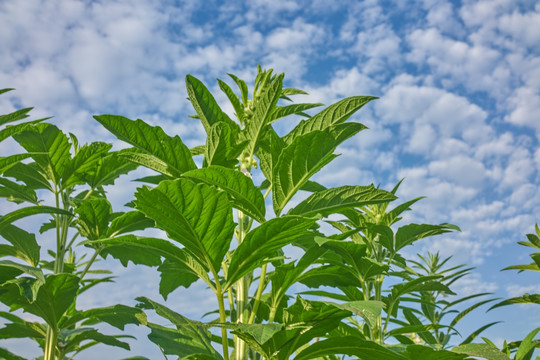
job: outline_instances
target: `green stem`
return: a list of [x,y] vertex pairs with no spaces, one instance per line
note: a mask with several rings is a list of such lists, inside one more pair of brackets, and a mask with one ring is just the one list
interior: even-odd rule
[[212,271],[216,280],[216,294],[218,301],[220,320],[222,324],[221,330],[222,340],[222,344],[224,360],[228,360],[229,358],[228,342],[227,331],[224,325],[226,322],[226,316],[223,295],[220,282],[217,274],[212,268]]
[[86,275],[94,261],[95,261],[100,252],[100,250],[98,249],[96,249],[92,257],[88,262],[85,268],[79,277],[81,282],[82,282],[83,277]]
[[52,327],[48,326],[47,330],[45,346],[44,353],[44,360],[55,360],[55,356],[57,339],[57,332]]
[[267,266],[267,264],[264,264],[261,268],[261,274],[260,276],[258,288],[255,297],[254,302],[254,304],[248,323],[253,325],[260,302],[260,299],[262,295],[262,293],[265,287],[265,281]]
[[[237,307],[237,323],[245,323],[248,319],[247,309],[248,289],[247,278],[248,277],[244,276],[238,280],[236,287]],[[241,339],[239,337],[235,337],[235,352],[237,360],[244,360],[245,358],[244,354],[246,350],[245,342]],[[245,233],[246,229],[244,228],[245,216],[242,211],[238,211],[238,244],[240,245],[245,237]]]

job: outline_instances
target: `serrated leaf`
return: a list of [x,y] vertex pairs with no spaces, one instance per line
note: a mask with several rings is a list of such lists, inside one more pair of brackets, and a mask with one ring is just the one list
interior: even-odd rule
[[[19,338],[30,338],[38,340],[45,339],[46,334],[46,330],[42,324],[35,322],[31,322],[21,321],[16,323],[9,323],[4,325],[4,327],[0,328],[0,339]],[[0,359],[3,359],[2,354],[0,351]]]
[[4,360],[25,360],[25,359],[19,356],[12,353],[6,349],[2,348],[0,348],[0,358]]
[[207,168],[193,170],[185,173],[184,176],[198,182],[203,182],[207,184],[215,186],[225,191],[230,197],[233,202],[233,206],[249,215],[260,223],[265,222],[265,201],[259,189],[254,185],[252,180],[241,172],[218,166],[211,166]]
[[138,167],[138,164],[127,161],[120,155],[128,151],[131,149],[127,149],[116,152],[111,152],[93,164],[94,165],[78,175],[93,189],[95,189],[107,185],[114,185],[115,180],[120,176],[128,173]]
[[266,130],[260,140],[256,155],[259,159],[259,166],[265,177],[270,183],[273,183],[273,170],[282,151],[285,145],[283,141],[275,131],[270,124],[268,125]]
[[463,360],[470,359],[465,355],[456,353],[456,352],[444,350],[436,350],[427,346],[417,345],[416,344],[407,346],[406,351],[407,358],[410,360]]
[[112,207],[106,198],[97,198],[95,199],[87,199],[80,203],[74,210],[78,217],[76,221],[79,230],[82,236],[83,236],[90,240],[95,240],[107,237],[109,220],[112,214]]
[[83,325],[92,325],[101,322],[105,322],[123,331],[127,324],[146,325],[146,314],[141,309],[119,304],[113,306],[97,308],[84,311],[80,311],[75,314],[62,323],[62,327],[67,328],[75,325],[79,322],[84,320]]
[[5,157],[0,157],[0,174],[2,174],[7,170],[16,164],[20,162],[20,161],[30,157],[34,154],[30,153],[24,153],[22,154],[17,154]]
[[65,187],[70,187],[84,182],[79,174],[95,169],[96,163],[106,156],[113,145],[101,142],[94,142],[90,144],[86,144],[80,148],[78,150],[66,168],[62,175],[62,180]]
[[317,107],[324,105],[321,103],[300,103],[298,104],[293,104],[285,106],[275,106],[274,110],[270,116],[269,124],[279,119],[292,115],[300,115],[305,111]]
[[282,88],[284,75],[280,74],[265,88],[260,96],[254,101],[253,105],[255,108],[252,118],[246,121],[246,125],[242,132],[243,139],[249,141],[246,149],[248,156],[252,156],[254,154],[260,138],[263,136],[265,129],[269,123],[271,114],[278,100]]
[[131,211],[122,214],[116,217],[112,220],[106,235],[106,237],[111,237],[126,233],[145,229],[154,226],[154,221],[148,218],[142,213],[138,211]]
[[32,157],[49,180],[55,184],[60,185],[61,179],[64,172],[68,167],[71,160],[71,152],[70,154],[71,145],[67,136],[54,125],[42,123],[26,127],[22,132],[13,135],[13,138],[24,148],[30,153],[41,153]]
[[34,108],[32,107],[28,107],[30,108],[25,108],[17,110],[11,113],[4,115],[0,115],[0,125],[6,124],[12,122],[13,122],[24,119],[30,116],[27,114]]
[[409,224],[399,228],[396,233],[395,238],[395,250],[397,251],[408,245],[410,245],[417,240],[424,238],[454,231],[461,231],[457,226],[449,224],[432,225],[430,224]]
[[37,205],[38,203],[38,199],[35,191],[31,188],[27,186],[16,183],[4,178],[0,178],[0,197],[6,198],[9,201],[19,204],[24,202],[28,202]]
[[540,294],[529,294],[527,293],[521,296],[508,299],[500,302],[491,307],[488,311],[501,306],[504,306],[512,304],[524,304],[529,303],[536,304],[540,304]]
[[[41,269],[36,267],[21,264],[8,260],[0,260],[0,268],[4,270],[1,271],[5,272],[11,270],[18,270],[19,274],[24,273],[28,274],[32,276],[41,282],[45,282],[45,278]],[[3,282],[9,279],[7,279],[2,281]],[[6,274],[2,274],[1,276]]]
[[240,122],[244,122],[244,107],[237,96],[229,86],[229,85],[219,79],[217,79],[220,88],[227,97],[231,103]]
[[348,118],[368,102],[378,98],[367,96],[356,96],[344,99],[336,103],[331,105],[317,114],[306,120],[302,120],[291,132],[284,137],[284,141],[288,144],[292,143],[295,138],[313,131],[319,130],[323,130],[331,126],[345,122]]
[[344,186],[336,188],[327,189],[313,194],[305,200],[290,210],[288,214],[295,215],[312,216],[318,214],[325,216],[335,213],[339,213],[343,210],[353,207],[357,207],[391,201],[397,198],[389,192],[376,188],[372,185],[369,186]]
[[224,122],[218,122],[211,126],[207,135],[205,150],[204,167],[212,165],[220,165],[229,168],[233,168],[239,161],[238,159],[246,143],[246,142],[238,144],[237,141],[238,130],[232,128]]
[[156,188],[151,190],[145,187],[139,188],[136,194],[136,208],[155,221],[156,226],[167,232],[169,237],[185,246],[186,250],[192,254],[200,263],[217,272],[225,255],[229,248],[235,226],[232,215],[232,207],[225,193],[205,184],[196,184],[187,179],[182,178],[172,181],[163,181]]
[[268,262],[271,257],[275,255],[275,251],[293,242],[306,231],[313,226],[316,220],[293,216],[286,216],[279,218],[274,218],[262,224],[248,233],[242,242],[233,253],[228,270],[227,279],[227,283],[224,287],[225,290],[248,272]]
[[91,346],[95,345],[98,343],[122,348],[126,350],[131,350],[128,343],[118,340],[118,338],[134,338],[128,335],[113,336],[105,335],[92,328],[77,328],[75,329],[66,329],[60,332],[58,339],[59,342],[65,344],[64,351],[69,352],[79,349],[80,351],[80,342],[90,340],[94,341],[88,344]]
[[238,125],[227,116],[221,109],[212,95],[201,81],[190,75],[186,75],[186,85],[188,96],[193,106],[197,113],[198,117],[201,121],[206,132],[208,134],[211,127],[218,122],[224,122],[232,128],[236,127],[238,130]]
[[27,164],[19,162],[8,169],[4,174],[5,176],[15,178],[16,180],[24,182],[28,187],[35,189],[48,189],[54,191],[50,184],[45,175],[41,171],[36,163],[31,163]]
[[171,137],[166,134],[160,126],[151,126],[139,119],[134,121],[121,116],[109,115],[93,116],[99,122],[108,130],[120,139],[153,156],[160,160],[167,165],[167,171],[177,176],[186,171],[197,168],[187,147],[178,136]]
[[158,270],[160,274],[159,293],[163,296],[164,300],[167,300],[168,295],[179,287],[182,286],[187,288],[192,284],[199,279],[199,276],[183,262],[179,261],[173,261],[169,259],[165,259],[161,265],[159,265]]
[[[272,178],[273,184],[273,202],[275,214],[279,216],[282,210],[295,193],[315,174],[338,155],[332,154],[338,145],[364,128],[362,124],[351,123],[349,124],[342,124],[320,131],[314,131],[304,135],[296,137],[291,144],[284,148],[275,164]],[[317,147],[312,145],[317,143]]]

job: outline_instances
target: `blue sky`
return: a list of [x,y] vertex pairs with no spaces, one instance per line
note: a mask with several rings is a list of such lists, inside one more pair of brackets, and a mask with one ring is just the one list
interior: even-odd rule
[[[502,298],[540,290],[537,276],[498,271],[505,266],[529,262],[527,249],[516,244],[540,219],[540,2],[532,0],[505,0],[301,1],[275,0],[227,1],[151,1],[0,0],[0,86],[18,89],[0,97],[0,114],[24,106],[34,106],[33,117],[48,116],[66,132],[72,131],[83,141],[106,140],[122,146],[92,119],[93,114],[112,113],[145,120],[179,136],[190,146],[204,143],[203,128],[186,116],[193,112],[186,98],[184,78],[189,73],[204,81],[229,113],[233,113],[218,89],[215,78],[227,79],[226,72],[252,80],[258,64],[286,74],[286,85],[305,89],[311,94],[296,101],[329,103],[353,95],[373,95],[381,98],[362,109],[354,118],[370,127],[338,149],[341,154],[317,180],[328,186],[376,183],[389,190],[399,179],[405,179],[397,195],[404,200],[427,195],[407,216],[405,221],[458,224],[463,231],[424,242],[408,251],[411,256],[418,252],[439,251],[456,262],[477,266],[476,272],[456,285],[462,294],[491,290]],[[98,291],[79,303],[80,307],[132,302],[134,297],[144,294],[157,299],[156,276],[150,269],[124,269],[112,261],[106,265],[118,271],[124,284]],[[484,314],[481,310],[465,325],[471,328],[491,321],[505,320],[485,334],[496,340],[518,338],[540,323],[540,311],[533,307],[517,306]],[[201,286],[192,291],[176,290],[170,302],[189,315],[200,316],[202,306],[213,307]],[[136,186],[126,177],[110,194],[118,209],[128,200]],[[145,329],[135,329],[139,339],[132,354],[158,354],[145,337]],[[128,353],[102,348],[111,357],[128,357]],[[1,156],[12,153],[12,143],[0,145]],[[20,341],[9,345],[30,352]],[[286,131],[294,124],[283,124],[279,130]]]

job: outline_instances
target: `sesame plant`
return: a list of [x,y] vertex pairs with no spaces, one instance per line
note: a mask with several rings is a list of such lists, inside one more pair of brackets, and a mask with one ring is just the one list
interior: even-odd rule
[[[89,325],[104,322],[123,330],[126,324],[145,322],[145,314],[139,309],[121,305],[79,311],[76,307],[76,299],[89,289],[103,282],[113,281],[108,272],[93,269],[100,250],[99,246],[94,246],[95,251],[89,259],[75,250],[78,243],[116,235],[154,224],[136,212],[114,213],[105,196],[104,185],[113,184],[117,177],[136,168],[132,164],[121,161],[117,152],[110,152],[111,145],[100,142],[80,145],[73,134],[66,135],[44,119],[20,122],[28,117],[31,107],[0,116],[0,142],[10,137],[24,149],[22,153],[0,158],[0,196],[14,204],[16,209],[0,217],[0,236],[6,241],[0,245],[0,259],[0,302],[8,306],[11,311],[19,309],[34,316],[39,321],[32,321],[11,312],[0,311],[4,323],[0,329],[0,339],[27,338],[36,341],[43,350],[43,360],[67,359],[96,344],[104,344],[129,349],[129,344],[122,340],[130,335],[106,335]],[[38,235],[14,224],[17,220],[25,220],[37,214],[50,218],[35,230]],[[0,359],[23,359],[4,348],[0,348]],[[45,256],[39,242],[53,243]],[[3,89],[0,93],[4,93],[12,89]]]
[[[105,335],[92,326],[102,321],[123,330],[128,323],[148,326],[148,339],[158,347],[164,359],[273,360],[343,359],[356,358],[367,360],[508,359],[508,349],[500,350],[488,343],[472,344],[469,340],[454,348],[450,340],[461,317],[490,300],[483,300],[458,314],[450,324],[442,322],[442,314],[454,314],[453,303],[444,303],[439,297],[453,294],[450,285],[471,269],[442,268],[445,262],[409,260],[403,256],[404,247],[460,229],[452,224],[396,224],[419,198],[394,205],[399,183],[389,192],[373,185],[346,185],[330,188],[313,180],[337,155],[336,150],[367,127],[353,119],[356,112],[376,98],[371,96],[351,96],[317,111],[322,104],[292,102],[305,91],[285,86],[284,75],[259,68],[252,88],[232,74],[229,83],[218,79],[218,85],[234,111],[233,117],[225,112],[205,85],[194,76],[186,76],[188,98],[194,110],[191,121],[204,127],[206,142],[189,149],[178,134],[168,134],[159,126],[117,115],[98,115],[93,118],[129,147],[112,152],[111,145],[99,142],[80,146],[74,134],[67,135],[44,119],[7,126],[0,131],[0,140],[10,137],[27,152],[0,158],[0,196],[20,207],[0,217],[0,256],[9,258],[0,262],[0,299],[11,311],[0,312],[5,324],[0,330],[0,339],[29,338],[39,342],[46,360],[72,359],[81,351],[98,343],[129,348],[123,338],[129,334]],[[113,275],[94,268],[102,257],[157,268],[160,275],[159,293],[167,305],[154,294],[141,294],[136,308],[121,305],[81,311],[75,302],[89,288],[111,280]],[[104,187],[139,166],[155,173],[137,180],[143,183],[136,191],[126,213],[113,212]],[[176,294],[189,291],[194,283],[202,281],[215,297],[215,308],[208,310],[204,321],[187,318],[175,301]],[[51,216],[38,230],[39,236],[13,222],[38,214]],[[0,118],[0,125],[25,119],[28,108]],[[50,237],[55,240],[46,261],[37,239]],[[0,359],[21,359],[7,349],[0,348]],[[163,230],[163,237],[143,235],[148,227]],[[278,121],[297,124],[282,135]],[[34,323],[20,314],[20,309],[42,320]]]

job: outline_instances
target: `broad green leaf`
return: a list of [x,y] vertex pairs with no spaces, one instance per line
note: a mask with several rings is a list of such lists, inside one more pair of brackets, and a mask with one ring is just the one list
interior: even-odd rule
[[[361,124],[353,123],[348,124],[342,124],[328,128],[322,131],[314,131],[294,139],[291,144],[284,148],[274,166],[272,179],[273,183],[273,202],[275,214],[279,216],[282,210],[295,193],[315,174],[337,156],[333,152],[339,144],[363,129]],[[312,145],[317,143],[317,147]]]
[[288,214],[295,215],[312,216],[317,214],[321,214],[325,216],[353,207],[357,207],[395,200],[397,198],[389,192],[375,188],[372,184],[369,186],[344,186],[336,188],[327,189],[313,194],[305,200],[290,210]]
[[129,260],[136,264],[141,264],[149,266],[161,265],[161,256],[174,263],[182,263],[200,278],[204,280],[209,286],[213,286],[207,274],[208,270],[204,267],[183,249],[177,247],[169,241],[155,238],[138,238],[132,235],[127,235],[115,238],[106,239],[83,243],[84,244],[88,243],[103,246],[102,254],[109,254],[115,258],[119,259],[125,267]]
[[0,157],[0,174],[2,174],[7,170],[16,164],[20,162],[20,161],[32,156],[33,155],[35,155],[31,153],[25,153],[21,154],[17,154],[5,157]]
[[190,268],[186,265],[186,261],[174,261],[166,258],[160,266],[159,264],[158,270],[160,274],[159,292],[166,301],[169,294],[180,286],[187,288],[192,284],[199,279],[199,276]]
[[109,220],[112,214],[112,207],[106,198],[97,198],[95,199],[87,199],[80,203],[74,210],[78,217],[76,221],[79,230],[82,236],[90,240],[95,240],[107,237]]
[[277,250],[291,243],[314,225],[316,219],[311,219],[294,216],[286,216],[279,218],[274,218],[262,224],[248,233],[242,242],[232,254],[232,258],[229,265],[227,277],[227,283],[224,287],[225,290],[247,273],[269,261],[275,254]]
[[13,138],[24,148],[31,153],[43,153],[38,155],[33,155],[32,157],[49,180],[55,184],[60,185],[61,179],[64,172],[69,166],[71,159],[71,155],[70,151],[71,147],[68,137],[55,126],[50,124],[44,123],[26,127],[24,131],[13,135]]
[[28,107],[30,108],[25,108],[17,110],[11,113],[4,115],[0,115],[0,125],[6,124],[12,122],[13,122],[24,119],[30,116],[27,114],[34,108],[32,107]]
[[229,75],[235,82],[239,88],[241,93],[242,104],[243,103],[245,107],[246,106],[248,102],[248,88],[245,82],[234,75],[229,73],[226,75]]
[[[34,277],[41,282],[45,282],[45,278],[41,269],[36,267],[21,264],[8,260],[0,260],[0,269],[4,272],[12,270],[12,269],[18,271],[20,275],[20,273],[25,273],[30,275]],[[0,275],[1,276],[5,274]]]
[[504,306],[512,304],[524,304],[528,303],[535,304],[540,304],[540,294],[529,294],[527,293],[523,295],[518,297],[508,299],[498,303],[491,307],[488,311],[501,306]]
[[406,360],[407,358],[384,347],[374,342],[365,340],[359,337],[347,336],[343,336],[315,342],[298,354],[294,359],[297,360],[320,359],[326,356],[338,354],[353,356],[357,356],[359,359],[368,360]]
[[265,177],[270,183],[273,183],[273,170],[285,145],[283,141],[275,131],[270,124],[268,125],[266,130],[260,140],[256,155],[259,159],[259,166]]
[[[42,324],[35,322],[31,322],[22,321],[15,323],[9,323],[4,325],[0,330],[0,339],[20,338],[45,339],[46,333],[46,328]],[[0,351],[0,359],[2,359],[2,354]]]
[[79,289],[79,278],[75,275],[63,273],[63,274],[48,275],[44,284],[39,287],[36,298],[34,302],[25,304],[22,306],[25,311],[41,317],[47,324],[56,329],[57,324],[61,317],[73,303]]
[[279,119],[292,115],[297,115],[301,114],[305,111],[323,105],[322,103],[300,103],[296,104],[293,104],[285,106],[275,106],[274,110],[270,116],[269,124]]
[[288,134],[284,137],[284,141],[288,144],[292,143],[296,137],[318,130],[323,130],[331,126],[345,122],[350,116],[371,100],[376,99],[376,97],[364,96],[356,96],[344,99],[328,107],[309,119],[303,120]]
[[0,178],[0,197],[6,198],[9,201],[19,204],[24,202],[28,202],[37,205],[38,201],[37,195],[33,189],[27,186],[19,184],[4,178]]
[[238,130],[238,125],[231,120],[221,109],[212,95],[201,81],[190,75],[186,75],[186,85],[188,96],[193,106],[197,113],[198,117],[201,121],[206,132],[208,134],[211,127],[218,122],[224,122],[232,128],[236,127]]
[[151,154],[139,152],[124,152],[118,155],[125,161],[131,162],[135,164],[143,166],[172,178],[178,177],[180,174],[176,169],[172,168],[164,161],[158,158]]
[[162,347],[163,351],[168,354],[181,356],[183,358],[192,355],[199,354],[211,356],[215,359],[222,359],[218,352],[211,346],[211,335],[206,326],[199,322],[191,320],[175,312],[161,304],[144,297],[140,297],[136,299],[141,302],[140,306],[147,309],[154,309],[158,315],[171,322],[177,328],[173,330],[153,324],[148,324],[152,331],[148,336],[150,340]]
[[280,74],[265,88],[260,96],[255,100],[253,105],[255,108],[252,118],[247,120],[242,133],[243,139],[249,141],[247,148],[247,155],[251,156],[254,154],[260,138],[262,137],[266,128],[270,121],[271,114],[278,100],[282,88],[284,75]]
[[106,235],[106,237],[111,237],[126,233],[145,229],[154,226],[154,221],[144,216],[144,214],[138,211],[131,211],[122,214],[116,217],[112,220]]
[[367,323],[370,327],[374,327],[384,307],[384,303],[380,301],[372,300],[360,300],[356,301],[346,302],[341,304],[329,303],[338,308],[352,312],[352,313],[362,317]]
[[80,327],[82,328],[70,329],[66,329],[60,332],[58,339],[59,342],[65,344],[64,351],[69,352],[80,349],[80,342],[91,340],[98,343],[122,348],[126,350],[130,350],[129,344],[117,339],[123,337],[134,338],[131,336],[126,335],[118,336],[114,336],[104,335],[95,329]]
[[410,245],[416,241],[420,239],[454,231],[461,231],[457,226],[449,224],[434,225],[428,224],[409,224],[399,228],[396,233],[395,238],[395,250],[397,251],[408,245]]
[[260,190],[254,185],[252,180],[241,172],[218,166],[211,166],[207,168],[192,170],[182,175],[197,182],[203,182],[207,184],[215,186],[225,191],[230,197],[233,202],[233,206],[252,217],[260,223],[265,222],[265,202]]
[[204,154],[204,167],[212,165],[220,165],[228,168],[232,168],[239,163],[238,159],[246,143],[246,142],[238,144],[237,141],[238,130],[236,130],[224,122],[218,122],[211,126],[208,132]]
[[166,134],[161,127],[155,126],[151,126],[139,119],[135,121],[120,116],[108,115],[93,116],[99,122],[108,130],[120,139],[153,156],[160,160],[167,165],[167,171],[173,173],[177,176],[186,171],[197,168],[187,147],[178,136],[171,137]]
[[181,178],[173,181],[163,181],[155,188],[151,190],[145,187],[139,188],[136,194],[136,208],[155,221],[156,226],[166,231],[170,238],[179,242],[202,264],[215,271],[219,271],[223,259],[229,248],[235,226],[232,215],[232,208],[226,194],[206,184],[197,184],[187,179]]
[[40,257],[40,247],[35,239],[35,235],[10,224],[3,226],[0,230],[0,235],[6,240],[14,246],[12,246],[14,253],[10,256],[15,256],[27,262],[32,266],[36,268],[39,263]]
[[19,133],[25,130],[29,125],[36,124],[48,119],[49,118],[46,118],[42,119],[26,122],[20,124],[8,126],[0,131],[0,142],[1,142],[7,138],[14,135]]
[[31,188],[36,189],[48,189],[52,192],[54,190],[44,174],[36,163],[31,163],[27,164],[19,162],[5,171],[5,176],[14,178],[19,181],[21,181]]
[[4,216],[0,217],[0,231],[2,231],[3,227],[15,221],[28,216],[38,214],[57,214],[61,215],[72,216],[70,212],[65,210],[53,207],[47,206],[31,206],[16,210]]
[[93,142],[93,143],[82,146],[73,157],[63,174],[62,173],[64,187],[69,187],[83,183],[83,178],[78,174],[94,170],[96,163],[106,156],[112,145],[101,142]]
[[465,344],[453,348],[452,351],[456,353],[466,354],[471,356],[480,357],[484,359],[493,360],[510,360],[506,355],[496,348],[490,345],[486,344]]
[[132,162],[126,160],[121,155],[131,150],[130,148],[116,152],[110,152],[104,157],[93,163],[91,167],[86,169],[82,173],[78,174],[92,189],[95,189],[107,185],[113,185],[115,181],[118,177],[131,171],[137,168],[139,166]]
[[524,265],[515,265],[506,267],[501,270],[519,270],[519,272],[526,271],[540,271],[540,266],[536,263],[532,263]]
[[79,322],[84,320],[83,325],[89,325],[96,324],[100,322],[105,322],[121,330],[124,330],[126,324],[146,325],[146,314],[141,309],[119,304],[112,306],[92,309],[84,311],[78,311],[75,315],[71,316],[61,324],[62,327],[67,328],[75,325]]
[[238,332],[248,334],[259,344],[264,344],[275,335],[279,331],[283,330],[284,326],[283,324],[272,323],[262,324],[244,324],[240,323],[230,326],[234,330],[233,333]]
[[352,276],[352,274],[342,266],[330,265],[326,265],[324,266],[316,267],[307,271],[299,277],[299,282],[311,288],[316,288],[329,285],[341,288],[342,287],[352,286],[356,288],[361,288],[362,284],[356,276]]
[[[0,301],[10,307],[10,311],[22,308],[25,305],[35,300],[39,289],[43,282],[40,281],[33,277],[19,277],[0,284]],[[22,270],[14,269],[17,273]],[[5,272],[14,273],[11,271],[3,271]]]

